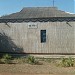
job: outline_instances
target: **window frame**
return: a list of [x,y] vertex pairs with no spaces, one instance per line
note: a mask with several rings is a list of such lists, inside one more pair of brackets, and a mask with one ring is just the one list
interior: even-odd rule
[[40,30],[40,35],[41,43],[46,43],[46,30]]

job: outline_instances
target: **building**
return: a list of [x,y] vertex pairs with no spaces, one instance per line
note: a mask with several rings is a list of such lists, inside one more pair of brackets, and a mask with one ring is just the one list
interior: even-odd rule
[[[58,56],[58,54],[62,55],[60,54],[67,54],[65,55],[73,54],[71,55],[75,54],[75,14],[68,13],[64,11],[62,11],[55,7],[29,7],[27,8],[28,7],[24,8],[19,12],[4,16],[3,15],[0,19],[0,27],[1,37],[3,40],[1,42],[1,47],[2,47],[0,51],[1,52],[23,53],[36,54],[57,54]],[[4,39],[6,42],[4,42],[3,43]],[[6,38],[3,37],[5,36]],[[9,40],[6,40],[5,39],[7,39]]]

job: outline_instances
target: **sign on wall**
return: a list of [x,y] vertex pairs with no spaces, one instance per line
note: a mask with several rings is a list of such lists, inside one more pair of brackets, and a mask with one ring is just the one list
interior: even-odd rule
[[38,28],[38,24],[36,23],[28,23],[28,28]]

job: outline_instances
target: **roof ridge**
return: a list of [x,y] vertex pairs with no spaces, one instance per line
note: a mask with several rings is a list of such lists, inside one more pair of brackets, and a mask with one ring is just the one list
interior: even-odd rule
[[29,8],[31,9],[34,8],[32,9],[37,8],[45,8],[43,9],[47,8],[58,9],[57,7],[23,7],[23,9],[21,11],[25,9],[29,9]]

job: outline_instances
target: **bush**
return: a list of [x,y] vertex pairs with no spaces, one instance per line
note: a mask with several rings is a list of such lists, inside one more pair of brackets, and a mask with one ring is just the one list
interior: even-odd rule
[[27,62],[30,64],[38,64],[40,63],[36,60],[35,60],[34,56],[28,56],[27,58]]
[[68,58],[63,58],[61,61],[61,65],[64,67],[73,67],[74,65],[74,59],[70,57]]
[[42,63],[39,63],[38,60],[35,59],[34,56],[29,56],[25,57],[22,57],[14,59],[14,61],[12,62],[21,64],[25,63],[32,64],[42,65]]
[[7,54],[3,55],[3,57],[1,58],[1,62],[7,64],[11,63],[11,56],[8,54]]

